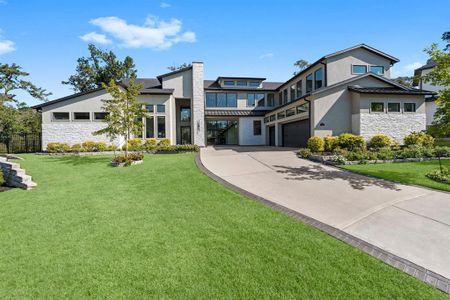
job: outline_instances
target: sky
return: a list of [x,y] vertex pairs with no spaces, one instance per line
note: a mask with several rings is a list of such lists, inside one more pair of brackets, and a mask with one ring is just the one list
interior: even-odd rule
[[[75,72],[77,58],[88,55],[87,44],[92,43],[104,50],[112,50],[121,59],[128,55],[134,59],[139,77],[153,77],[168,72],[167,67],[195,61],[204,61],[205,79],[214,79],[220,76],[246,76],[265,77],[269,81],[286,81],[295,70],[293,63],[300,58],[312,62],[327,54],[361,43],[365,43],[400,59],[391,72],[392,77],[412,75],[413,70],[426,62],[427,57],[423,50],[434,42],[441,42],[442,33],[450,30],[450,0],[368,1],[332,1],[242,0],[210,1],[166,0],[162,1],[148,0],[117,1],[111,0],[0,0],[0,63],[15,63],[30,73],[29,80],[51,92],[50,101],[74,93],[69,86],[60,84]],[[19,93],[20,99],[31,105],[39,103],[29,96]]]

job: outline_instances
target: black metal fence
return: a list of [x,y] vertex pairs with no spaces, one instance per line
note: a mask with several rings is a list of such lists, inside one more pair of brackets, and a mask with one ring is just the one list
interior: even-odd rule
[[39,133],[37,134],[33,134],[15,135],[11,137],[13,138],[7,139],[0,136],[0,153],[29,153],[40,152],[42,148],[41,139],[41,134]]

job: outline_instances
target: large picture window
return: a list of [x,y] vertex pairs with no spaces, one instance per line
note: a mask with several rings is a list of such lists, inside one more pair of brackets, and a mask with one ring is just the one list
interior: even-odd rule
[[206,93],[206,107],[237,107],[237,94],[235,93]]

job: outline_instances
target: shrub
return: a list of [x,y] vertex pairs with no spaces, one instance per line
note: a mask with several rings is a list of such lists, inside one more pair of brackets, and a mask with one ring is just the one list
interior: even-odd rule
[[[143,145],[142,144],[142,139],[138,138],[135,138],[128,140],[128,150],[131,151],[140,151],[144,149]],[[122,148],[122,150],[125,150],[125,144]]]
[[326,136],[328,137],[324,137],[324,150],[327,152],[333,152],[338,146],[338,137],[332,136]]
[[189,144],[183,144],[181,145],[177,145],[175,146],[178,152],[197,152],[199,151],[199,147],[197,145]]
[[5,182],[2,170],[0,168],[0,186],[4,185],[5,183]]
[[71,152],[73,152],[77,153],[82,151],[82,145],[80,144],[73,144],[71,147]]
[[58,143],[54,142],[56,143],[48,143],[47,147],[47,151],[50,153],[62,153],[69,152],[70,148],[70,145],[66,143]]
[[82,145],[83,151],[88,152],[99,152],[106,151],[107,147],[107,144],[104,142],[86,141],[82,143]]
[[308,149],[312,152],[323,152],[324,150],[324,141],[322,137],[315,136],[308,138],[307,145]]
[[427,177],[435,181],[450,184],[450,172],[447,168],[443,167],[441,173],[441,170],[434,170],[426,174],[426,178]]
[[311,153],[310,149],[306,148],[302,148],[298,151],[298,155],[302,158],[308,158],[311,154]]
[[347,161],[347,160],[344,156],[340,155],[333,155],[330,159],[330,160],[332,163],[342,165],[346,163]]
[[115,151],[117,148],[117,146],[113,144],[109,144],[111,145],[107,145],[107,147],[106,151]]
[[158,145],[163,146],[169,146],[170,144],[170,139],[166,138],[162,138],[164,139],[161,139]]
[[340,148],[346,149],[350,151],[354,151],[359,149],[363,149],[364,145],[364,140],[362,136],[358,136],[350,133],[343,133],[345,134],[341,134],[338,138],[338,143]]
[[438,146],[439,147],[435,147],[434,152],[434,156],[437,157],[450,157],[450,147]]
[[159,145],[155,148],[154,153],[176,153],[178,152],[177,147],[176,145]]
[[391,138],[387,136],[382,134],[377,134],[379,135],[375,135],[370,139],[369,144],[369,145],[371,148],[378,149],[388,147],[392,144],[392,140]]
[[375,152],[363,150],[357,150],[355,151],[349,151],[345,157],[348,161],[357,161],[364,162],[368,160],[375,160],[379,157],[377,157],[377,153]]
[[410,145],[410,146],[403,148],[403,149],[396,152],[396,158],[402,158],[400,159],[411,158],[421,158],[423,155],[423,147],[422,147],[418,145]]
[[128,166],[132,164],[132,162],[136,161],[143,160],[144,154],[142,153],[132,153],[128,154],[128,157],[125,157],[125,155],[119,155],[115,156],[112,160],[113,163],[125,163],[125,166]]
[[407,146],[416,145],[425,147],[430,148],[434,146],[434,138],[430,135],[427,134],[423,132],[412,132],[412,133],[404,137],[404,144]]
[[147,138],[145,141],[144,146],[156,146],[157,144],[157,139],[155,138]]
[[378,149],[380,150],[376,152],[376,155],[377,159],[382,160],[391,160],[395,158],[395,153],[389,148],[381,148],[383,149]]

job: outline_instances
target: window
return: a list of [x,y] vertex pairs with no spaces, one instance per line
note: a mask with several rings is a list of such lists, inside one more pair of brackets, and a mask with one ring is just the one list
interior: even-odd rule
[[53,120],[56,121],[68,121],[70,120],[70,116],[68,112],[54,112],[53,115]]
[[223,84],[225,85],[223,86],[235,86],[235,81],[227,80],[225,80]]
[[164,138],[166,137],[165,122],[165,117],[163,116],[158,116],[157,119],[157,137],[160,138]]
[[323,75],[322,68],[320,69],[315,71],[314,74],[315,89],[318,89],[322,87],[323,85]]
[[146,118],[146,127],[145,125],[146,138],[154,138],[154,117],[152,116]]
[[255,95],[256,99],[255,98],[258,107],[265,106],[265,94],[261,93],[259,93]]
[[296,107],[297,113],[298,114],[308,112],[309,108],[309,103],[305,103]]
[[352,65],[352,74],[362,74],[367,73],[367,66],[365,65]]
[[269,121],[269,117],[265,117],[264,119],[264,123],[268,123]]
[[249,86],[254,87],[259,87],[260,83],[261,82],[250,81],[249,84]]
[[290,88],[291,92],[291,99],[289,100],[293,101],[298,98],[295,98],[295,84],[293,85],[291,85],[291,90]]
[[209,107],[216,107],[216,93],[206,93],[206,106]]
[[180,122],[190,122],[191,120],[191,111],[190,107],[181,107],[180,110]]
[[286,89],[284,90],[283,91],[283,104],[287,103],[288,101],[288,90]]
[[379,75],[383,75],[384,73],[384,67],[382,66],[370,66],[370,71],[375,74]]
[[226,97],[226,93],[217,93],[217,107],[226,107],[227,102]]
[[146,110],[149,112],[154,112],[154,105],[152,104],[147,104],[146,106]]
[[275,113],[274,115],[269,116],[269,120],[272,122],[273,121],[275,121],[276,117]]
[[227,93],[227,107],[237,107],[237,94],[233,93]]
[[267,106],[269,107],[273,107],[275,106],[274,99],[274,94],[272,93],[268,93],[267,96]]
[[388,112],[400,112],[400,103],[388,103]]
[[278,105],[282,105],[283,101],[282,102],[283,95],[281,91],[279,94],[278,103]]
[[285,112],[284,111],[277,114],[277,119],[280,119],[278,120],[285,118]]
[[404,103],[404,112],[416,112],[416,104],[414,103]]
[[255,106],[255,94],[247,94],[247,105],[248,107],[252,107]]
[[157,113],[165,113],[165,105],[163,104],[158,104],[157,107]]
[[286,117],[292,116],[296,114],[296,110],[295,108],[291,108],[287,110],[286,111]]
[[247,81],[237,81],[237,86],[247,86],[248,82],[247,84]]
[[88,112],[75,112],[74,115],[74,120],[90,120],[90,113]]
[[262,131],[262,127],[261,120],[254,120],[253,123],[253,134],[256,136],[260,136]]
[[308,93],[312,91],[313,87],[313,76],[314,75],[310,74],[306,77],[306,93]]
[[106,116],[110,114],[106,112],[94,112],[94,120],[105,120]]
[[302,96],[302,80],[301,80],[297,82],[296,85],[296,97],[299,98]]
[[384,103],[380,102],[372,102],[371,105],[371,112],[384,112]]
[[237,107],[237,94],[233,93],[206,93],[206,106],[209,107]]

